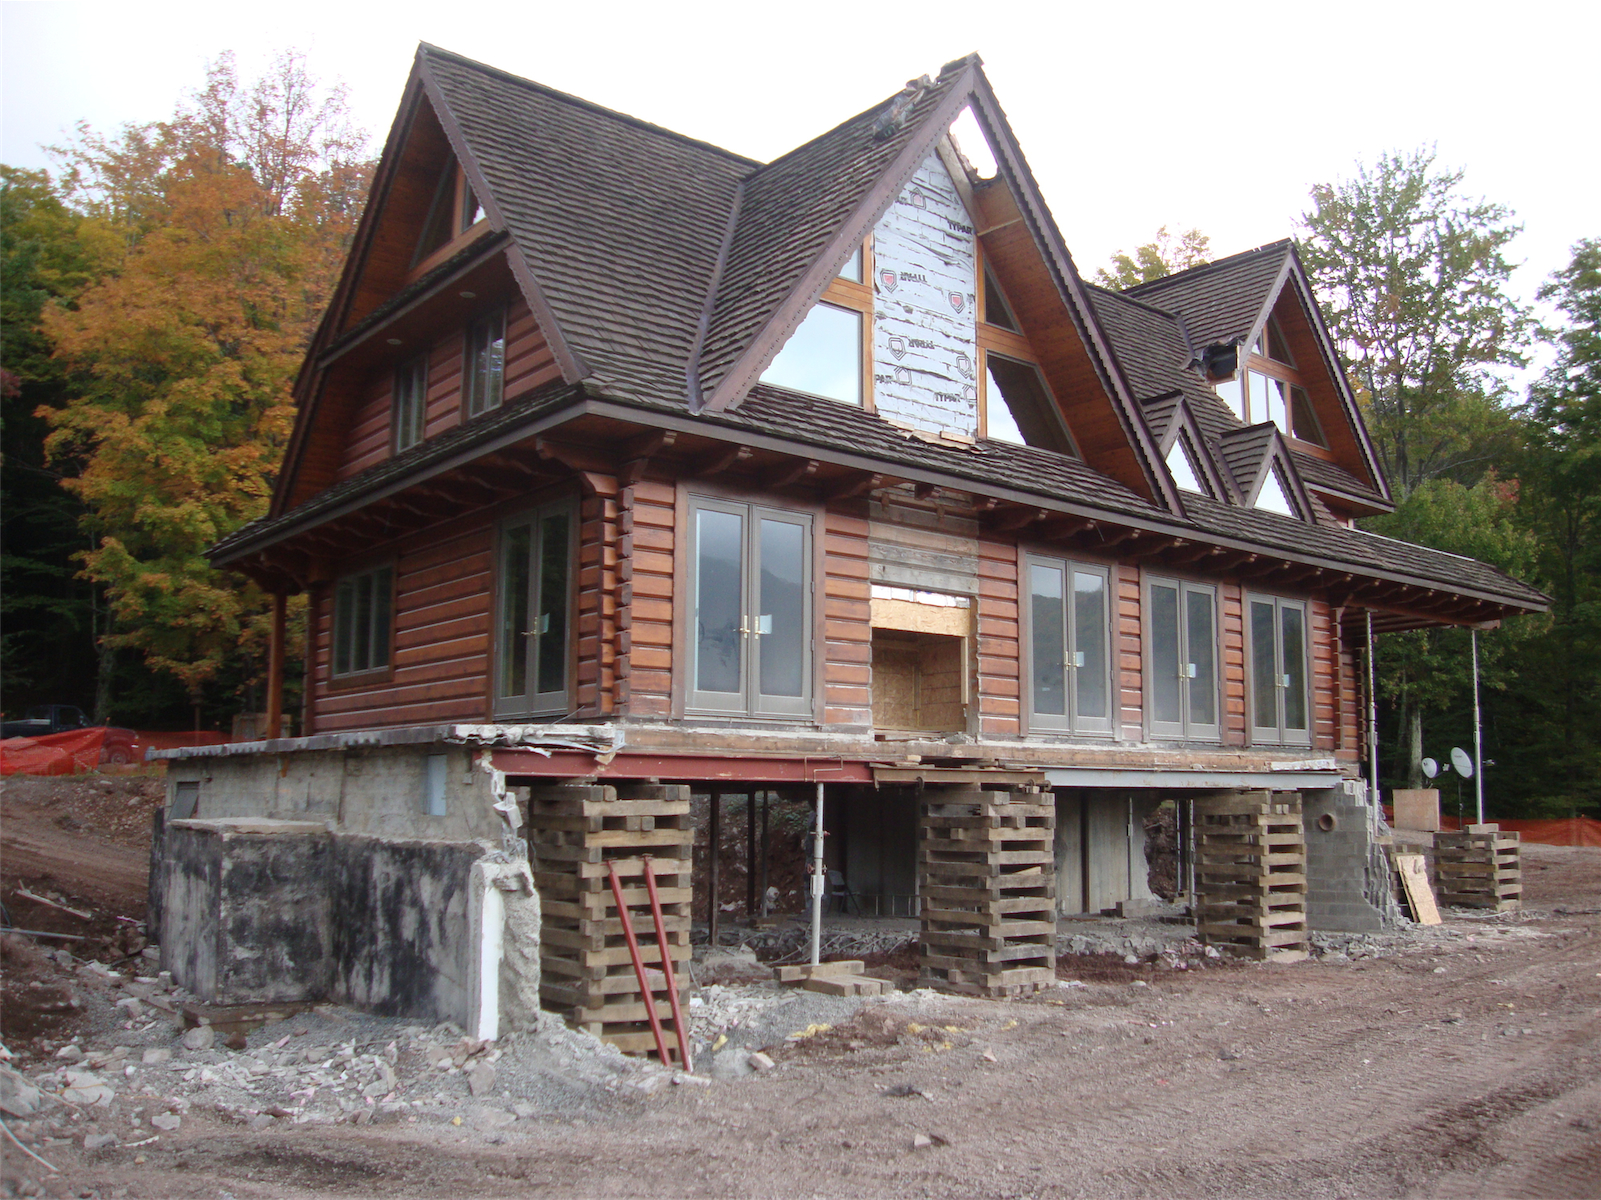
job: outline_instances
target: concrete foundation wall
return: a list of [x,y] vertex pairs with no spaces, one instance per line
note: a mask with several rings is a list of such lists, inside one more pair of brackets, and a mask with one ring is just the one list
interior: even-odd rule
[[404,841],[332,832],[322,823],[259,818],[166,821],[160,874],[162,967],[203,1001],[216,1004],[335,1001],[384,1015],[452,1021],[482,1037],[534,1026],[538,1013],[540,905],[526,862],[510,859],[490,843]]
[[844,872],[864,916],[887,915],[916,916],[917,908],[914,899],[917,887],[917,807],[915,790],[908,788],[852,788],[840,801],[843,819]]
[[383,1016],[411,1016],[433,1020],[454,1020],[466,1029],[474,1002],[474,966],[477,947],[469,936],[469,879],[473,864],[485,855],[485,848],[474,843],[394,842],[359,835],[335,837],[334,869],[328,881],[331,908],[338,916],[333,928],[333,998]]
[[[474,749],[460,746],[402,745],[174,760],[168,767],[169,806],[180,782],[196,782],[200,789],[194,817],[205,820],[238,817],[328,821],[343,832],[386,838],[417,838],[442,841],[500,840],[502,830],[490,773],[477,768]],[[445,756],[443,813],[432,815],[428,812],[427,783],[430,757]]]
[[1378,839],[1374,812],[1366,802],[1365,785],[1353,781],[1334,789],[1302,792],[1304,833],[1307,850],[1306,918],[1308,930],[1335,932],[1371,932],[1380,930],[1399,915],[1390,892],[1388,859]]

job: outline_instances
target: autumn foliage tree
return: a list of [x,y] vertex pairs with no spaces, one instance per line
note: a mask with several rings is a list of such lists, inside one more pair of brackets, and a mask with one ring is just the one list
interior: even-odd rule
[[1094,283],[1111,290],[1120,291],[1204,264],[1209,261],[1210,238],[1196,229],[1181,230],[1175,235],[1164,225],[1158,229],[1153,241],[1137,247],[1133,252],[1119,251],[1114,254],[1108,266],[1097,270]]
[[85,575],[104,586],[115,623],[103,646],[134,648],[149,665],[180,680],[193,697],[222,676],[243,681],[260,672],[267,601],[254,586],[209,566],[204,549],[265,511],[294,415],[290,393],[295,373],[336,280],[371,175],[361,138],[349,129],[341,91],[320,91],[295,54],[285,54],[254,84],[241,84],[228,54],[211,66],[205,86],[169,120],[104,137],[81,126],[73,144],[60,149],[65,195],[78,211],[117,230],[122,253],[112,269],[68,306],[54,306],[41,319],[44,332],[80,384],[59,406],[46,408],[48,454],[69,471],[66,486],[82,500],[93,546],[80,555]]

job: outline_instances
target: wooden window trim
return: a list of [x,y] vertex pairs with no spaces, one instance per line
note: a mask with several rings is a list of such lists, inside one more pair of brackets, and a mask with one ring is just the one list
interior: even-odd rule
[[[463,342],[459,392],[459,420],[464,424],[498,410],[505,405],[507,398],[505,390],[506,353],[509,346],[510,304],[501,304],[482,311],[467,322],[463,330]],[[498,401],[476,413],[471,411],[472,362],[474,355],[473,335],[478,326],[496,316],[500,317],[501,329],[502,355],[500,377],[500,395]]]
[[[428,393],[431,383],[431,352],[425,350],[398,363],[392,372],[391,417],[391,453],[398,454],[421,444],[427,440],[427,407]],[[399,384],[404,374],[420,366],[422,392],[418,399],[418,426],[415,439],[403,445],[401,441],[400,389]]]
[[859,346],[860,386],[861,408],[868,413],[876,412],[874,391],[875,335],[874,321],[876,298],[873,286],[874,266],[871,234],[863,239],[861,250],[862,278],[860,282],[837,276],[830,281],[818,300],[857,312],[861,320],[861,337]]
[[[566,493],[532,505],[524,504],[497,517],[492,564],[491,591],[490,683],[489,712],[493,721],[564,716],[576,711],[576,675],[579,633],[577,615],[580,517],[578,496]],[[505,544],[508,528],[525,524],[536,530],[544,518],[563,513],[568,519],[568,582],[565,603],[568,615],[565,655],[564,686],[560,693],[526,693],[521,697],[502,696],[500,692],[503,647],[500,639],[503,626]],[[530,554],[538,561],[540,550],[531,546]],[[539,703],[542,696],[551,697],[546,703]]]
[[[491,231],[487,214],[465,230],[460,230],[438,248],[419,261],[404,277],[403,286],[409,285],[427,273]],[[461,211],[468,183],[464,172],[458,163],[452,163],[455,174],[449,202],[453,229],[457,222],[457,216]]]
[[[328,604],[328,669],[326,684],[329,690],[346,690],[393,682],[396,669],[400,574],[396,558],[372,563],[346,573],[328,583],[323,597]],[[338,586],[344,581],[386,569],[390,571],[388,642],[385,666],[358,672],[336,673]]]
[[[1239,374],[1255,371],[1300,389],[1306,394],[1308,403],[1311,404],[1311,393],[1299,368],[1294,364],[1282,362],[1257,352],[1253,346],[1248,352]],[[1314,442],[1298,437],[1294,433],[1281,431],[1287,439],[1297,450],[1330,462],[1336,461],[1336,456],[1331,450]],[[1248,394],[1243,397],[1246,408],[1245,424],[1259,423],[1255,418],[1253,399]],[[1294,430],[1294,413],[1292,405],[1287,410],[1289,424]],[[1242,379],[1242,392],[1249,392],[1248,380]],[[1287,344],[1287,340],[1280,329],[1279,338]],[[1266,324],[1261,337],[1267,337]],[[1270,316],[1269,323],[1275,322],[1277,318]]]
[[[1072,558],[1019,546],[1018,575],[1020,711],[1024,733],[1035,736],[1118,741],[1121,721],[1121,692],[1116,635],[1119,605],[1119,570],[1116,562],[1101,562],[1081,557]],[[1106,663],[1106,695],[1108,711],[1105,728],[1081,728],[1076,712],[1076,699],[1068,699],[1062,726],[1041,726],[1034,710],[1034,637],[1030,568],[1037,562],[1064,569],[1064,594],[1067,599],[1066,634],[1070,638],[1076,622],[1071,600],[1073,571],[1080,570],[1101,574],[1106,582],[1106,602],[1102,632]],[[1072,696],[1073,675],[1065,674],[1064,687]]]
[[[1083,455],[1062,406],[1045,374],[1043,367],[1025,332],[1015,332],[987,323],[987,297],[984,279],[988,269],[982,243],[975,238],[975,258],[978,295],[975,325],[977,358],[976,379],[978,402],[977,437],[988,439],[988,356],[991,351],[1002,356],[1030,364],[1038,370],[1046,392],[1056,409],[1056,415],[1071,451],[1069,455],[1083,461]],[[1016,306],[1012,305],[1012,311],[1015,318]],[[1001,287],[998,278],[995,286]]]

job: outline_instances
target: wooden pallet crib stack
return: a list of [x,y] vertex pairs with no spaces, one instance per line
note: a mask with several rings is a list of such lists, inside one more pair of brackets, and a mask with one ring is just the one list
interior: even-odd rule
[[1307,957],[1306,892],[1306,851],[1299,793],[1254,791],[1197,799],[1194,806],[1196,932],[1202,941],[1241,957],[1278,961],[1298,961]]
[[1459,832],[1437,831],[1434,836],[1434,881],[1439,904],[1504,911],[1520,908],[1521,902],[1521,837],[1517,831],[1501,831],[1497,824],[1471,824]]
[[586,1029],[628,1053],[649,1053],[656,1047],[609,879],[609,864],[615,864],[640,952],[653,984],[656,1011],[670,1046],[676,1045],[670,1001],[660,970],[661,958],[644,875],[644,856],[651,858],[681,1001],[688,975],[681,965],[689,959],[692,903],[690,790],[687,785],[610,784],[531,787],[529,805],[529,842],[535,880],[541,895],[541,998],[546,1008],[561,1013],[574,1027]]
[[921,983],[941,990],[994,998],[1027,994],[1052,985],[1055,974],[1055,807],[1052,795],[1035,791],[929,790],[924,793],[920,809]]

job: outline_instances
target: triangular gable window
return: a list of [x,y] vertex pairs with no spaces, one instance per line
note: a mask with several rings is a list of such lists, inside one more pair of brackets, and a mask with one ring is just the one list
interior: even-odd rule
[[1065,455],[1078,457],[1071,439],[1056,413],[1056,404],[1038,368],[1033,364],[1009,358],[991,352],[986,354],[986,379],[985,398],[986,436],[995,440],[1049,449]]
[[983,271],[984,299],[983,319],[987,323],[1012,332],[1021,333],[1021,328],[1006,301],[988,266]]
[[1299,519],[1300,515],[1292,503],[1284,486],[1277,465],[1270,465],[1255,502],[1255,507],[1268,511]]
[[1182,490],[1209,496],[1210,492],[1201,481],[1184,437],[1181,433],[1175,440],[1166,457],[1166,464],[1177,486]]

